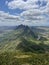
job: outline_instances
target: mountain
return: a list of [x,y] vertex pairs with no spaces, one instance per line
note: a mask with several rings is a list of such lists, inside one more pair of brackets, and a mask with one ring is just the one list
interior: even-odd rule
[[[28,26],[22,25],[22,24],[18,26],[14,29],[14,30],[9,32],[2,35],[0,35],[0,50],[1,52],[4,51],[2,52],[7,51],[17,51],[30,52],[44,52],[48,50],[47,48],[49,47],[49,46],[45,46],[44,42],[43,41],[43,36],[42,39],[38,40],[37,41],[38,35],[38,34]],[[44,39],[45,39],[45,38],[44,37]],[[45,51],[45,49],[46,49],[46,50]]]
[[[19,25],[16,29],[18,31],[22,34],[19,34],[24,37],[28,37],[37,38],[37,36],[34,32],[34,30],[33,32],[29,26],[21,25],[23,24]],[[20,32],[20,31],[21,31],[22,32]]]

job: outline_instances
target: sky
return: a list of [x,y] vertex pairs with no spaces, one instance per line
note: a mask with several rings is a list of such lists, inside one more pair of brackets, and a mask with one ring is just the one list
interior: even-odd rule
[[13,26],[22,24],[32,26],[49,26],[49,0],[0,0],[0,26]]

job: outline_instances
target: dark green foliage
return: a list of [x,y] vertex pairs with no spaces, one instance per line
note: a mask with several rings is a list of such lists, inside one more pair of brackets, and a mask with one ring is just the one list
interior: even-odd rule
[[25,39],[24,40],[23,38],[21,43],[19,43],[19,45],[15,48],[18,49],[24,52],[30,52],[41,53],[45,53],[45,47],[46,47],[44,43],[43,42],[43,46],[40,42],[40,44],[37,44],[34,42],[29,41]]

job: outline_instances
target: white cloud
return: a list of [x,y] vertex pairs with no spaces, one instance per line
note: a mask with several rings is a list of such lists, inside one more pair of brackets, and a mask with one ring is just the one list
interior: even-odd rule
[[19,21],[20,19],[20,17],[19,16],[11,15],[8,13],[3,12],[5,11],[0,11],[0,19],[5,19],[14,20],[14,19]]
[[27,25],[43,25],[47,24],[45,25],[49,24],[48,20],[49,22],[49,0],[39,0],[41,1],[37,0],[28,0],[25,2],[22,0],[13,0],[9,2],[7,1],[6,0],[6,5],[10,8],[8,9],[13,9],[20,8],[18,9],[22,9],[26,10],[22,12],[19,16],[11,15],[8,13],[6,13],[2,11],[0,11],[0,20],[5,21],[11,22],[15,22],[17,24],[22,24],[20,23]]
[[[45,17],[39,9],[39,11],[37,10],[38,11],[33,10],[35,11],[29,10],[25,11],[24,12],[20,14],[20,16],[11,15],[8,13],[3,12],[5,11],[0,11],[0,26],[1,24],[4,25],[17,25],[21,24],[30,25],[43,25],[47,24],[47,22],[48,18]],[[49,23],[48,22],[48,24],[49,24]]]
[[6,2],[9,8],[12,9],[20,8],[21,9],[28,9],[35,8],[39,8],[39,5],[41,7],[42,6],[43,8],[43,3],[46,4],[46,2],[49,2],[49,0],[27,0],[25,3],[24,0],[12,0],[12,1],[7,3],[7,0]]
[[[0,26],[2,24],[2,25],[18,25],[21,22],[21,19],[20,16],[11,15],[9,13],[6,13],[4,11],[0,11]],[[3,24],[2,23],[3,23]]]
[[35,4],[37,0],[28,0],[25,2],[22,0],[14,0],[8,3],[7,4],[9,8],[14,9],[18,8],[23,9],[35,8],[39,6],[36,4]]
[[22,16],[24,20],[23,24],[27,24],[30,25],[28,24],[33,25],[39,25],[37,26],[43,25],[47,25],[49,22],[48,23],[49,18],[44,15],[43,11],[41,11],[37,9],[38,10],[34,9],[36,10],[29,10],[25,11],[22,13],[21,14],[21,18]]
[[6,1],[6,5],[7,5],[9,9],[16,9],[16,8],[28,10],[32,9],[32,10],[36,9],[40,9],[39,10],[44,12],[45,13],[49,13],[49,0],[27,0],[25,3],[24,0],[13,0],[9,2]]

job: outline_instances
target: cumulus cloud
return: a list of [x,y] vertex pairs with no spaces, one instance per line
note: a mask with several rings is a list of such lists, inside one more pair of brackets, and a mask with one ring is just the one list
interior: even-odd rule
[[14,0],[10,1],[11,2],[6,1],[6,5],[7,5],[9,9],[18,9],[16,8],[27,10],[29,9],[30,11],[30,9],[35,10],[33,9],[38,9],[42,11],[42,9],[45,13],[49,13],[49,0],[25,0],[27,1],[23,0]]
[[20,17],[19,16],[11,15],[8,13],[3,12],[5,11],[0,11],[0,19],[5,19],[14,20],[19,21],[20,19]]
[[[19,9],[24,9],[24,11],[19,16],[10,15],[9,13],[4,13],[4,15],[2,14],[2,15],[0,14],[0,17],[3,17],[5,19],[9,21],[16,21],[20,23],[25,24],[26,25],[27,24],[27,25],[45,25],[45,24],[49,24],[48,20],[49,21],[49,0],[13,0],[9,2],[8,1],[6,1],[6,4],[8,6],[9,9],[17,9],[18,7]],[[2,16],[3,15],[3,16]],[[5,16],[5,17],[4,17]]]
[[[18,8],[23,9],[27,9],[31,8],[38,7],[38,5],[35,5],[35,1],[37,0],[32,1],[34,0],[27,0],[26,2],[23,0],[14,0],[8,3],[7,4],[9,8],[14,9]],[[32,6],[33,5],[35,6]]]
[[6,3],[10,9],[17,9],[15,8],[26,9],[37,8],[45,6],[44,7],[47,5],[48,0],[27,0],[26,2],[23,0],[12,0],[12,1],[7,3],[7,0]]
[[40,24],[45,24],[49,19],[48,15],[46,18],[46,13],[43,13],[45,12],[38,9],[30,9],[32,10],[27,10],[22,13],[21,12],[21,17],[23,17],[24,21],[30,22],[32,24],[33,22],[33,26],[35,23],[37,25],[38,24],[42,25]]
[[[3,12],[5,11],[0,11],[0,24],[4,25],[18,25],[21,21],[21,20],[20,16],[11,15],[8,13]],[[2,24],[2,23],[3,23],[4,24]]]
[[38,10],[34,9],[35,10],[30,9],[32,10],[23,11],[25,12],[21,13],[21,15],[24,19],[33,20],[40,20],[45,18],[44,14],[43,16],[43,11]]

